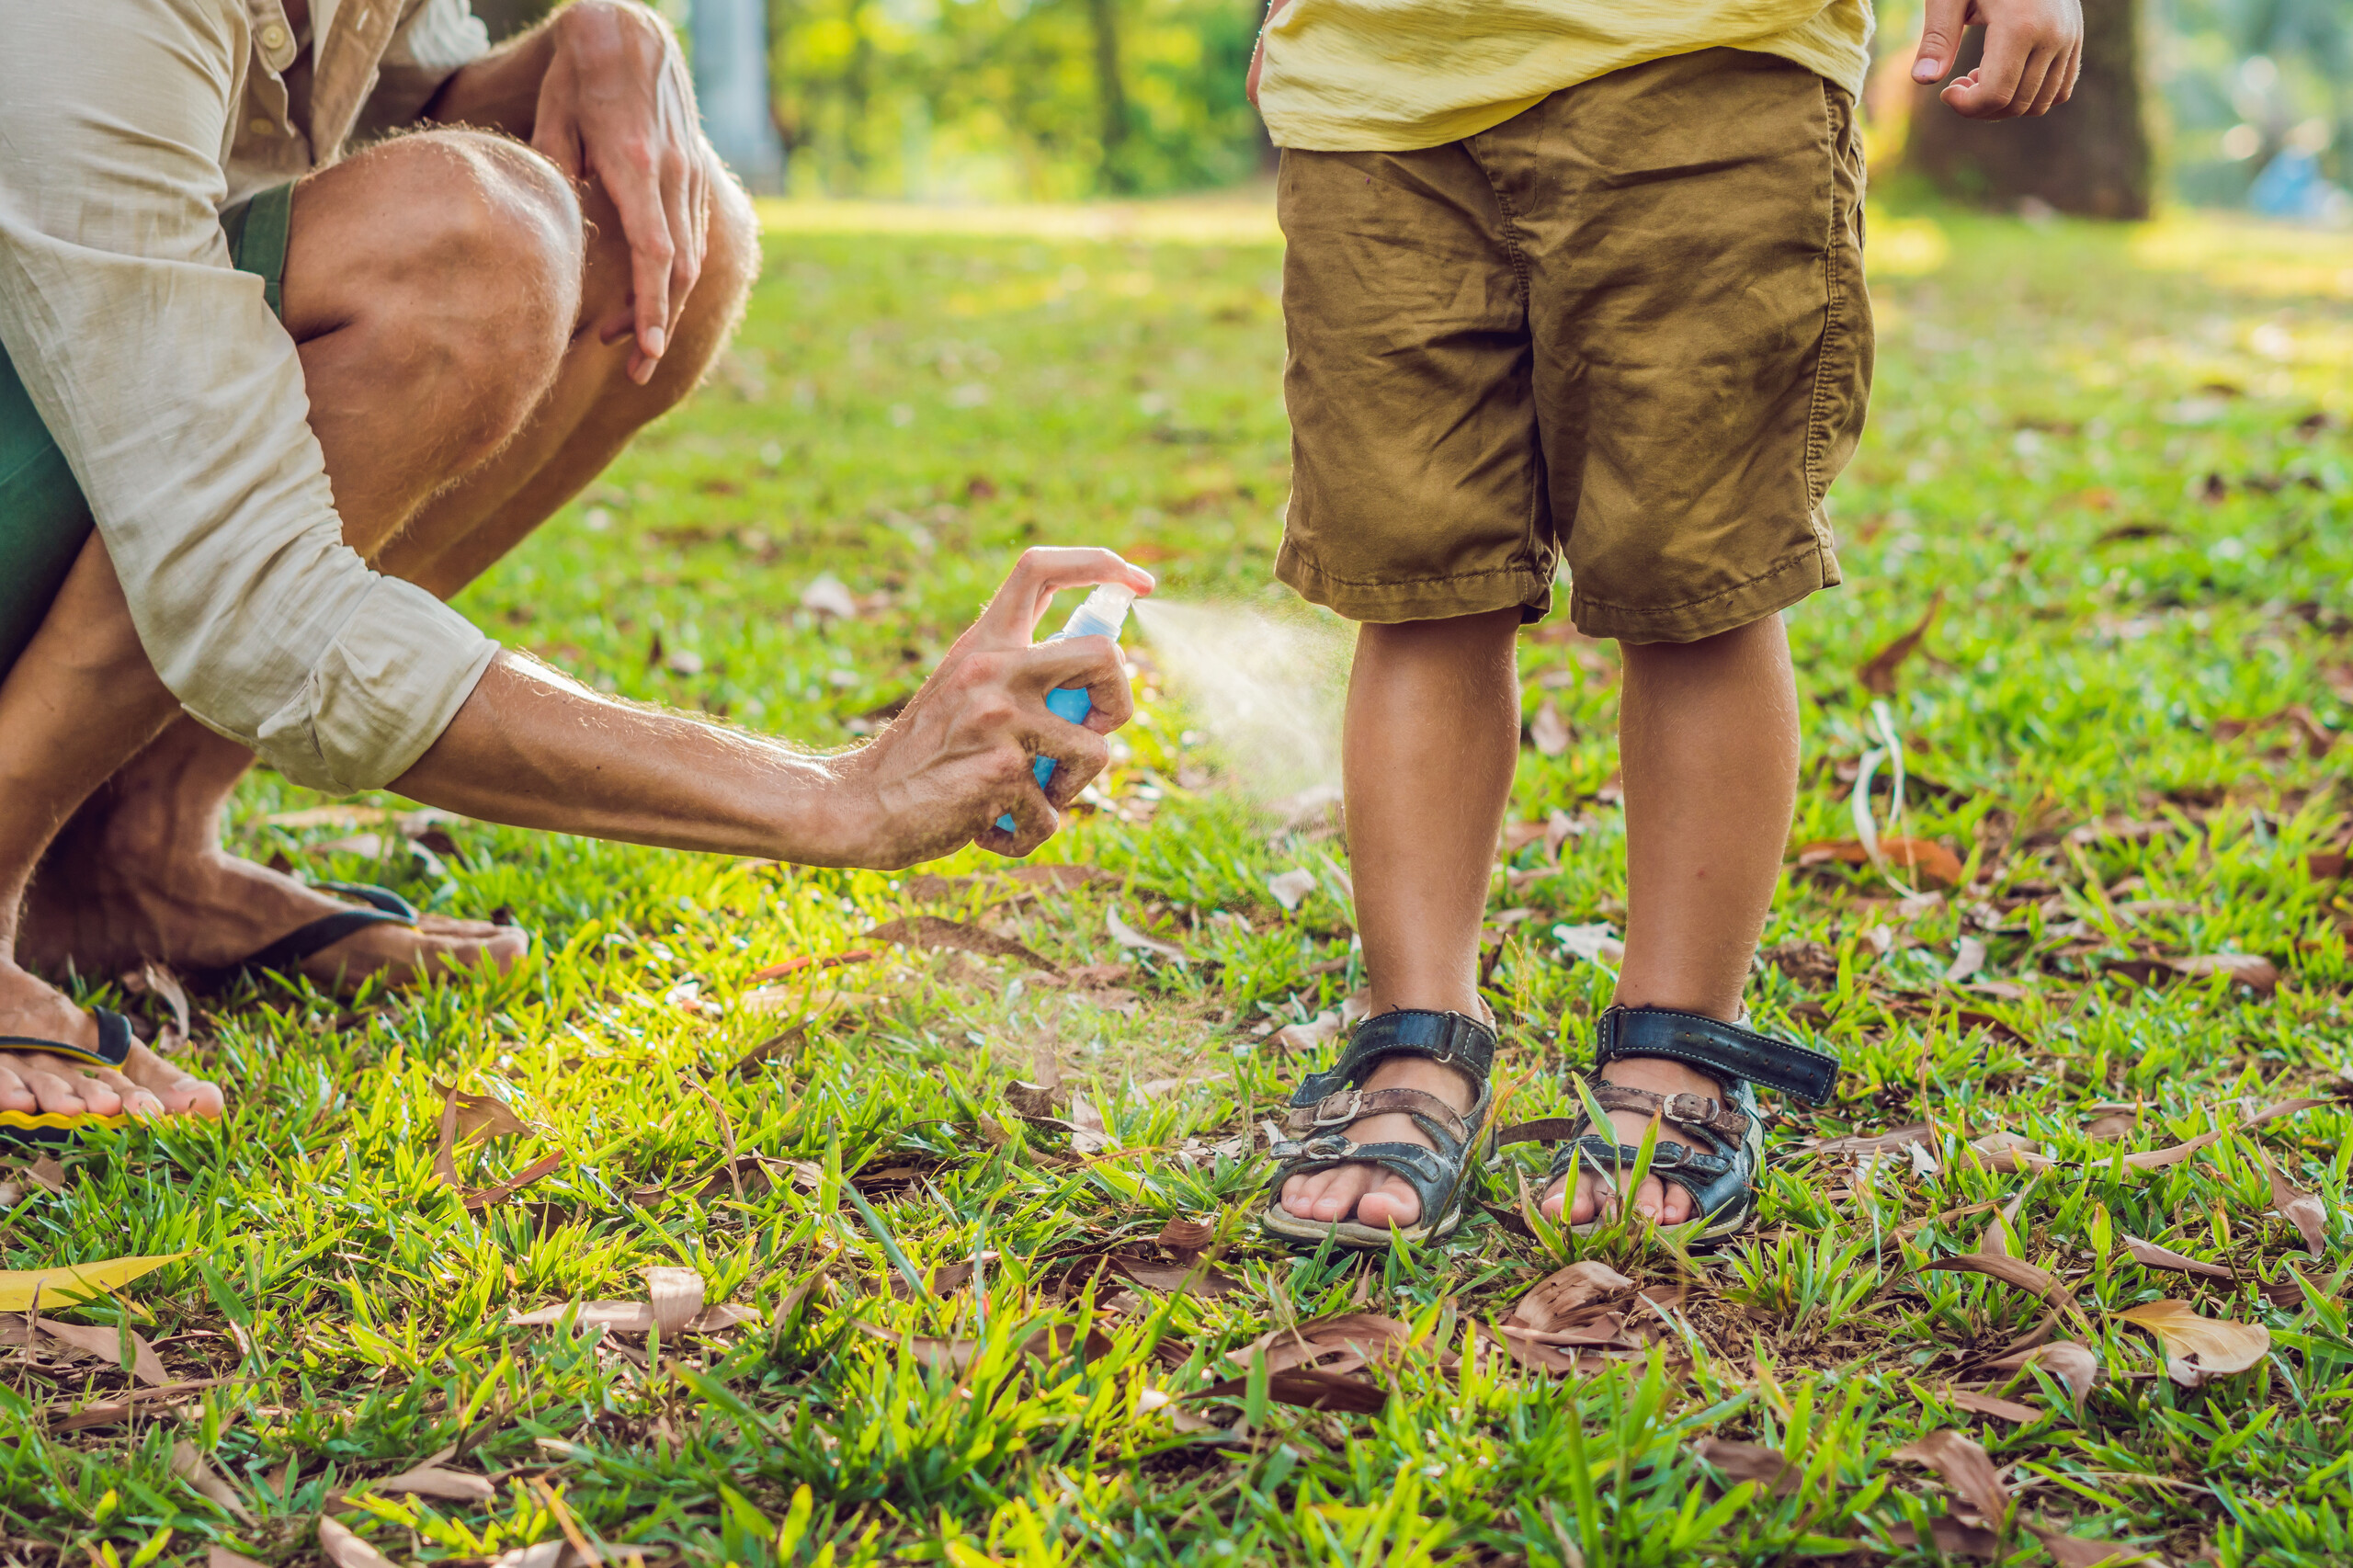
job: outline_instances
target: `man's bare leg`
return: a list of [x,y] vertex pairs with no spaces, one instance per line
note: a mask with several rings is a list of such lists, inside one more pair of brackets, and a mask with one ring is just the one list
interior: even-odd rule
[[[1800,757],[1799,710],[1784,624],[1779,615],[1690,644],[1623,645],[1620,743],[1628,834],[1629,915],[1626,955],[1615,997],[1624,1006],[1665,1007],[1733,1022],[1778,881],[1793,811]],[[1659,1093],[1722,1094],[1717,1081],[1678,1062],[1630,1058],[1610,1065],[1609,1082]],[[1590,1173],[1579,1176],[1573,1202],[1557,1183],[1542,1199],[1546,1213],[1581,1223],[1597,1217],[1609,1193]],[[1632,1198],[1636,1213],[1667,1225],[1692,1218],[1688,1191],[1648,1177]],[[1620,1142],[1639,1143],[1648,1119],[1623,1110],[1610,1116]]]
[[[1350,684],[1344,743],[1348,846],[1374,1014],[1407,1007],[1488,1016],[1478,994],[1478,941],[1497,843],[1518,756],[1519,699],[1515,652],[1519,613],[1515,609],[1452,619],[1360,627]],[[1287,1181],[1280,1199],[1289,1212],[1315,1221],[1409,1226],[1420,1220],[1420,1200],[1408,1185],[1377,1165],[1351,1164]],[[1415,1087],[1467,1110],[1476,1093],[1461,1073],[1427,1061],[1396,1058],[1374,1068],[1367,1087]],[[1347,1131],[1355,1141],[1430,1142],[1408,1116],[1365,1117]]]
[[[526,151],[486,136],[412,138],[366,153],[306,183],[297,199],[297,237],[287,277],[288,322],[301,345],[313,415],[350,539],[364,551],[392,535],[448,476],[480,467],[506,447],[551,384],[578,314],[583,239],[576,203],[559,176]],[[193,965],[232,961],[277,933],[238,928],[238,908],[207,893],[244,867],[210,847],[227,770],[204,771],[210,735],[142,749],[176,711],[141,649],[100,539],[94,534],[35,639],[0,684],[0,751],[11,775],[0,799],[0,897],[7,912],[0,969],[0,1032],[92,1045],[93,1022],[63,997],[15,966],[45,907],[19,895],[57,828],[100,784],[138,756],[168,778],[190,763],[210,792],[181,820],[167,791],[116,789],[77,825],[72,849],[103,848],[100,858],[49,867],[50,883],[89,894],[141,939],[96,956],[109,965],[152,956]],[[129,1073],[142,1097],[108,1074],[39,1053],[0,1052],[0,1104],[48,1111],[219,1112],[219,1092],[142,1053]],[[334,242],[353,286],[339,294],[321,287],[320,241]],[[365,444],[350,439],[372,410],[383,426]],[[153,916],[194,912],[181,927]],[[399,213],[396,233],[376,213]]]
[[[549,343],[526,422],[493,403],[408,444],[386,437],[447,399],[420,397],[413,378],[384,374],[381,361],[408,358],[403,323],[420,301],[404,285],[466,289],[468,278],[390,277],[355,260],[381,256],[428,193],[402,186],[416,176],[437,190],[449,185],[432,151],[440,137],[409,138],[356,157],[300,187],[285,286],[288,324],[301,344],[319,434],[351,542],[385,570],[450,597],[594,479],[641,426],[687,395],[722,345],[758,265],[753,218],[733,182],[722,184],[706,271],[653,379],[642,387],[627,378],[628,264],[618,220],[595,187],[587,193],[585,273],[564,338]],[[219,837],[223,805],[252,758],[245,749],[183,719],[105,787],[62,837],[49,875],[35,881],[23,949],[28,962],[102,972],[151,956],[193,966],[230,962],[341,904],[296,881],[226,853]],[[512,962],[526,948],[523,934],[482,923],[429,916],[419,928],[373,925],[323,951],[304,966],[318,977],[381,972],[396,981],[457,965]],[[471,386],[517,386],[483,361],[512,350],[497,332],[461,335],[457,366]],[[526,254],[559,242],[532,212],[507,203],[492,222]],[[472,136],[458,142],[472,157],[494,143]],[[385,171],[388,153],[413,166]]]
[[[0,1032],[94,1050],[99,1041],[94,1018],[61,994],[17,966],[12,954],[24,886],[52,833],[95,785],[118,767],[177,711],[177,705],[155,676],[126,613],[109,561],[95,535],[84,548],[42,626],[0,687]],[[49,1052],[0,1051],[0,1108],[27,1113],[119,1115],[221,1114],[221,1092],[134,1042],[123,1072],[90,1068]]]

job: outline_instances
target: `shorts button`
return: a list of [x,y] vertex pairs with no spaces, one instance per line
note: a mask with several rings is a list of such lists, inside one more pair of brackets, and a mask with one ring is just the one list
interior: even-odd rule
[[273,52],[284,47],[288,40],[288,31],[281,26],[274,23],[267,26],[259,36],[265,49]]
[[254,135],[268,137],[277,135],[277,127],[275,121],[266,117],[256,116],[248,122],[248,129]]

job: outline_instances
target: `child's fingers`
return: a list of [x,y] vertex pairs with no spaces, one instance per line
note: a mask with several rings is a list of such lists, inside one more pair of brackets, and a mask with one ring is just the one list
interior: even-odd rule
[[1947,74],[1958,56],[1969,0],[1927,0],[1921,38],[1912,73],[1914,81],[1925,84],[1938,81]]

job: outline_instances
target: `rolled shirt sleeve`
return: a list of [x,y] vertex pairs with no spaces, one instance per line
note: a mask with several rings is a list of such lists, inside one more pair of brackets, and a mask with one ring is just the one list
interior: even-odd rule
[[373,571],[343,540],[294,344],[266,305],[259,278],[234,270],[216,211],[251,42],[243,6],[210,0],[0,0],[0,340],[88,498],[145,650],[165,684],[199,722],[249,745],[295,782],[339,792],[382,785],[402,775],[441,733],[489,665],[497,645],[426,590]]

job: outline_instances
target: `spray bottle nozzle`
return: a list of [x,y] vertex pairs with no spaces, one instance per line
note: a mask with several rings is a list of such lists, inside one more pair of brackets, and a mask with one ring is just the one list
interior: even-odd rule
[[1121,631],[1125,618],[1136,597],[1133,590],[1121,584],[1105,584],[1096,587],[1074,610],[1060,633],[1060,637],[1107,636],[1116,640]]

